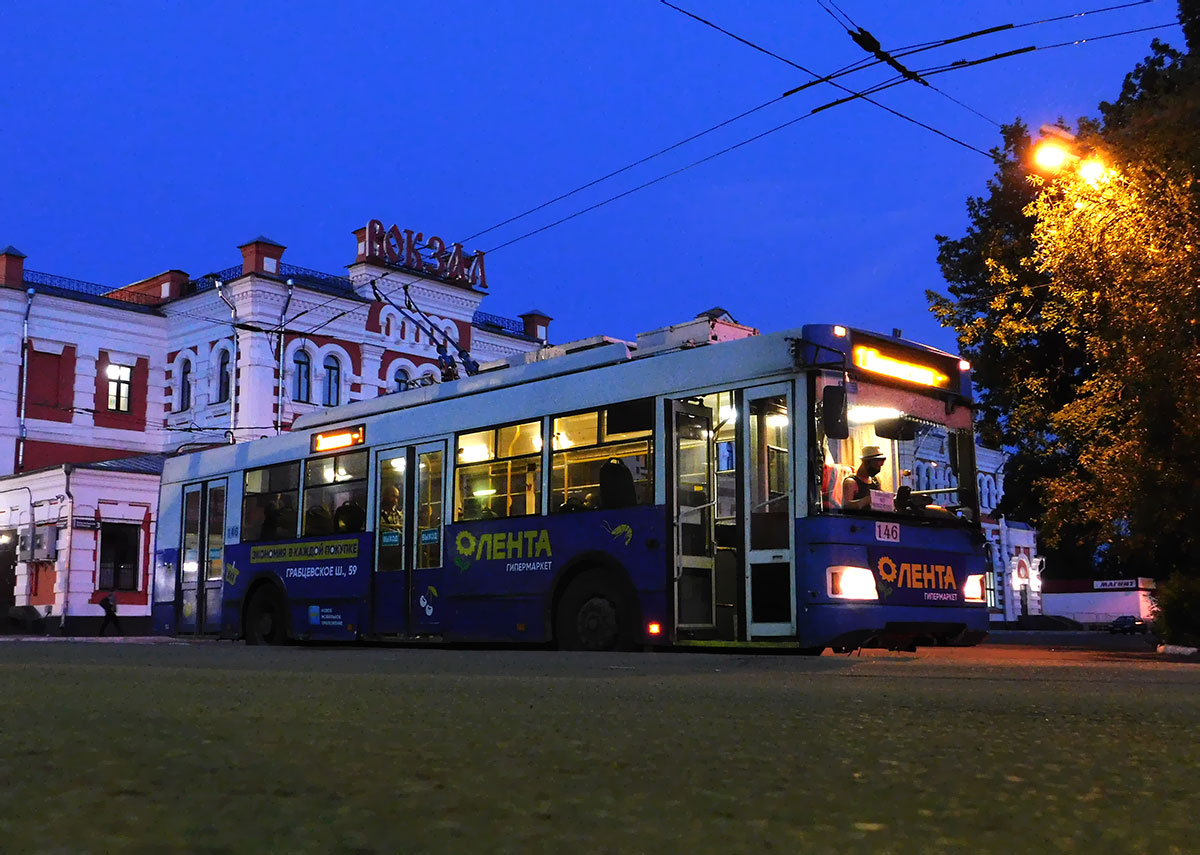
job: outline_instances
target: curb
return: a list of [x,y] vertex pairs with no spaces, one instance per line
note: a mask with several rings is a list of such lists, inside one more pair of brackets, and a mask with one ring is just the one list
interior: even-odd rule
[[45,643],[49,644],[62,643],[107,644],[128,644],[143,645],[181,643],[186,644],[190,641],[167,636],[58,636],[36,635],[2,635],[0,639],[0,643]]
[[1199,648],[1178,645],[1166,644],[1162,644],[1157,647],[1157,653],[1168,655],[1185,656],[1193,656],[1197,654]]

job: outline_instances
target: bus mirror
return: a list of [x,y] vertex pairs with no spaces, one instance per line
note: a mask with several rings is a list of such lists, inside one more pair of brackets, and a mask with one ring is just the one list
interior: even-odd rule
[[913,422],[903,418],[890,418],[877,421],[874,425],[874,432],[880,438],[897,441],[912,441],[916,435],[916,427]]
[[831,385],[824,388],[822,392],[821,407],[821,425],[826,437],[832,439],[846,439],[849,435],[847,412],[847,400],[845,386]]

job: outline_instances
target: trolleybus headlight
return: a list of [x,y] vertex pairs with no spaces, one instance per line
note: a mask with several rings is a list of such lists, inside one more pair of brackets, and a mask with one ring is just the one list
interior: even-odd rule
[[984,595],[983,574],[972,574],[967,577],[963,585],[962,590],[964,600],[968,602],[984,602]]
[[829,595],[836,598],[866,600],[878,600],[878,595],[874,574],[868,569],[863,567],[847,566],[832,566],[827,569]]

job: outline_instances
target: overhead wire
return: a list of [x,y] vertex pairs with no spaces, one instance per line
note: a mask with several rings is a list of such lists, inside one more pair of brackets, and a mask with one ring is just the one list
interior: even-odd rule
[[[793,90],[779,97],[771,99],[687,137],[679,141],[535,206],[483,229],[457,242],[463,244],[517,221],[668,153],[768,107],[798,90]],[[801,70],[817,78],[800,88],[806,88],[824,82],[830,82],[833,78],[875,65],[878,61],[861,60],[844,67],[825,77],[821,77],[786,58],[720,27],[665,0],[659,0],[665,5],[718,30],[740,42]],[[1136,0],[1128,3],[1016,24],[1008,24],[977,31],[928,44],[934,47],[966,40],[1006,29],[1022,28],[1071,18],[1117,10],[1145,4],[1155,0]],[[548,228],[562,223],[672,176],[729,151],[731,147],[687,166],[598,203],[541,228],[533,230],[496,246],[486,252],[492,252],[544,231]],[[909,117],[898,114],[907,120],[989,157],[988,153],[948,136],[934,128]],[[307,331],[311,334],[349,313],[365,308],[359,305],[334,315]],[[1011,53],[1003,53],[982,59],[954,64],[958,67],[968,67],[1012,55]],[[391,295],[401,288],[421,281],[426,277],[418,276],[383,293]],[[305,310],[289,321],[329,304],[341,298],[332,297],[323,303]],[[761,138],[764,134],[753,137],[750,141]],[[892,113],[890,108],[878,105]],[[772,129],[766,133],[772,133],[777,129]],[[995,121],[983,115],[989,121]]]
[[[824,77],[817,76],[815,72],[664,0],[659,0],[664,4],[717,30],[738,41],[807,73],[815,79],[801,87],[765,102],[607,174],[464,239],[463,243],[516,221],[656,158],[776,103],[794,92],[880,63],[861,60]],[[791,126],[831,106],[860,98],[902,118],[990,158],[992,155],[926,124],[876,102],[866,95],[905,81],[900,79],[860,93],[834,83],[853,97],[832,102],[690,163],[686,165],[502,243],[486,251],[493,252],[550,229]],[[1041,46],[1019,49],[971,61],[959,61],[917,72],[924,75],[965,68],[1033,50],[1048,50],[1171,27],[1174,22]],[[1008,29],[1015,29],[1142,5],[1153,0],[1138,0],[1134,2],[1013,25],[1003,25],[948,39],[902,48],[909,54]],[[345,299],[345,295],[335,295],[317,305],[309,307],[273,329],[260,331],[282,334],[295,319],[339,300]],[[172,427],[141,420],[146,428],[156,430],[223,433],[219,428]],[[341,317],[368,307],[360,304],[339,312],[299,335],[312,334]],[[428,278],[419,275],[385,292],[390,294]],[[175,311],[175,315],[183,315],[214,323],[226,323],[187,311]],[[59,408],[79,412],[97,412],[84,408]],[[274,425],[246,429],[274,429]],[[855,26],[850,18],[842,12],[843,16]]]
[[[818,73],[792,60],[759,45],[718,25],[711,21],[673,4],[667,0],[660,0],[661,3],[737,41],[802,71],[821,82],[825,82],[845,92],[855,95],[897,117],[923,128],[963,147],[989,158],[990,154],[982,149],[893,108],[863,96],[853,90],[831,79],[827,81]],[[794,94],[794,90],[784,95]]]
[[[771,106],[791,94],[821,83],[832,83],[834,78],[876,65],[880,61],[860,60],[823,77],[799,64],[665,0],[660,0],[663,4],[708,26],[750,47],[809,74],[815,79],[802,86],[760,104],[626,165],[475,233],[459,242],[464,243],[528,216],[572,196]],[[628,190],[492,247],[488,252],[493,252],[535,235],[734,150],[795,123],[797,119],[782,124]],[[1154,0],[1136,1],[1016,24],[1006,24],[936,41],[906,47],[898,50],[914,53],[1009,29],[1017,29],[1143,5]],[[901,118],[990,158],[990,154],[929,125],[876,102],[845,87],[838,87]],[[1173,26],[1164,24],[1022,50],[1040,50],[1069,46]],[[924,74],[934,74],[946,70],[969,67],[1013,55],[1019,51],[1011,51],[972,61],[960,61],[920,72]],[[298,318],[345,298],[338,294],[306,309],[269,331],[276,334]],[[338,319],[366,307],[359,304],[335,314],[300,334],[312,334]],[[418,275],[384,293],[390,294],[426,278]],[[176,312],[215,323],[214,319],[186,312]],[[832,11],[822,6],[839,24],[843,24]],[[838,7],[846,21],[857,25]],[[816,109],[826,109],[839,101]]]

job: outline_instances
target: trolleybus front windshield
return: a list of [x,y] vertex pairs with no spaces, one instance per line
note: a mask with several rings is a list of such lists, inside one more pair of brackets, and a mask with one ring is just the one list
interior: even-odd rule
[[[839,440],[825,436],[819,419],[816,426],[817,458],[821,463],[820,506],[824,512],[894,514],[932,520],[977,517],[972,419],[970,407],[947,404],[944,399],[914,391],[859,380],[846,383],[848,438]],[[818,377],[818,401],[825,386],[841,384],[840,378]],[[864,454],[877,460],[876,466],[864,465]],[[852,498],[857,498],[859,507],[850,507]]]

